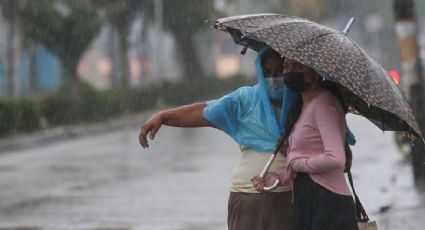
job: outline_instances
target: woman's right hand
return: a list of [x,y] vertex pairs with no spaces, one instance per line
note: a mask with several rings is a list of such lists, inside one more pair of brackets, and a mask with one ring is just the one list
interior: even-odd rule
[[162,124],[175,127],[213,127],[207,120],[203,118],[203,110],[208,105],[204,102],[199,102],[188,105],[182,106],[177,108],[166,110],[161,111],[155,114],[148,120],[142,125],[139,137],[139,142],[143,148],[148,148],[149,144],[147,138],[148,133],[149,137],[152,141],[154,139],[156,134],[160,128]]
[[148,133],[149,135],[149,139],[154,140],[156,134],[160,128],[162,124],[162,112],[159,112],[155,114],[142,125],[141,130],[139,136],[139,141],[140,145],[144,148],[148,148],[149,144],[147,138]]

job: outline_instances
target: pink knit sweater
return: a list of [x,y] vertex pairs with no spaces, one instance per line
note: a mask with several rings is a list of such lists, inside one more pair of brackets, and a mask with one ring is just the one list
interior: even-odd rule
[[309,174],[312,180],[329,190],[335,193],[343,195],[351,195],[344,176],[344,170],[346,158],[344,149],[345,135],[347,127],[344,113],[340,104],[336,97],[328,91],[324,91],[314,98],[301,114],[299,119],[295,125],[289,138],[288,157],[288,165],[287,170],[278,173],[281,183],[285,184],[295,177],[297,172],[304,172]]

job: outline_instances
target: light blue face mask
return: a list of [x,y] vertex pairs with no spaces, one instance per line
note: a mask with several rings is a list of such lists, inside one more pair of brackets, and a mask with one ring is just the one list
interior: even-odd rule
[[266,83],[269,97],[273,100],[275,101],[280,100],[282,100],[284,92],[284,78],[282,77],[265,77],[264,79]]

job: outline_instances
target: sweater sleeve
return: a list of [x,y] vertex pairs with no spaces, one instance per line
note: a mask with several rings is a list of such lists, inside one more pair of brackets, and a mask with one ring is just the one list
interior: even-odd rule
[[319,131],[323,144],[323,152],[319,154],[309,157],[301,157],[292,159],[289,164],[292,169],[297,172],[316,173],[324,172],[330,170],[339,169],[343,170],[345,166],[344,137],[346,127],[345,116],[339,103],[335,98],[326,98],[320,102],[322,103],[317,104],[315,109],[312,113],[313,119]]

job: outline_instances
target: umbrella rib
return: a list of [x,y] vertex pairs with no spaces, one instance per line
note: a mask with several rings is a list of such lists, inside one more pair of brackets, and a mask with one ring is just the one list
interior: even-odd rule
[[312,38],[307,41],[306,41],[299,45],[294,48],[297,49],[298,49],[306,45],[307,44],[309,44],[313,42],[317,39],[324,36],[331,34],[333,34],[333,32],[326,32],[328,33],[324,33],[319,35]]

